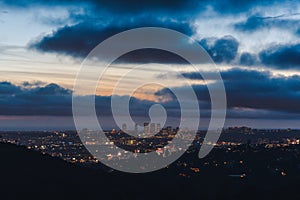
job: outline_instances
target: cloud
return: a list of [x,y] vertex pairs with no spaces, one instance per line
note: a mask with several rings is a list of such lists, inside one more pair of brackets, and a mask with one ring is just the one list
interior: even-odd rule
[[[153,18],[140,18],[131,22],[125,23],[112,23],[108,25],[99,23],[88,23],[84,22],[71,26],[65,26],[55,31],[51,34],[46,36],[30,45],[31,48],[36,49],[40,51],[47,52],[54,52],[69,55],[76,57],[83,57],[87,55],[94,47],[103,41],[111,36],[126,30],[132,29],[133,28],[155,26],[173,29],[188,35],[192,35],[192,31],[187,22],[180,22],[176,21],[164,20]],[[122,58],[122,59],[126,61],[137,62],[141,59],[141,55],[147,55],[150,57],[148,58],[144,56],[143,59],[147,61],[156,58],[159,60],[169,59],[169,57],[172,57],[171,53],[159,51],[154,51],[146,50],[145,52],[139,53],[135,55],[128,55]],[[174,54],[172,59],[170,60],[174,59]]]
[[0,91],[6,91],[5,93],[1,92],[0,95],[0,115],[60,115],[71,114],[70,110],[71,102],[71,91],[67,89],[61,87],[56,84],[51,84],[44,86],[38,86],[31,88],[26,87],[28,84],[25,83],[25,86],[17,86],[9,82],[5,82],[0,84]]
[[250,32],[250,33],[259,30],[263,29],[278,28],[285,28],[294,29],[300,26],[300,24],[299,19],[293,19],[292,17],[300,14],[298,13],[294,13],[296,14],[291,14],[287,15],[285,14],[277,16],[271,17],[265,17],[258,15],[251,16],[245,21],[237,23],[234,26],[235,29],[239,31]]
[[256,55],[251,53],[245,52],[244,52],[240,55],[240,59],[239,64],[245,66],[251,66],[258,63],[258,59]]
[[0,95],[5,95],[16,94],[21,92],[21,88],[18,86],[11,84],[13,83],[7,82],[0,82]]
[[240,22],[236,24],[234,26],[236,30],[244,31],[248,31],[251,32],[256,30],[260,28],[264,28],[265,24],[268,24],[264,21],[267,19],[269,19],[269,18],[253,16],[251,16],[244,22]]
[[[300,76],[282,77],[284,76],[273,77],[270,72],[263,72],[252,70],[233,69],[221,72],[226,91],[228,106],[231,110],[237,108],[247,110],[247,109],[266,110],[280,112],[295,113],[300,114],[300,109],[299,105],[300,99]],[[210,99],[206,85],[194,85],[193,87],[200,101],[210,101]],[[169,89],[164,89],[156,93],[159,96],[173,97]],[[183,74],[186,78],[195,79],[201,79],[201,77],[194,73],[185,73]],[[178,89],[184,92],[185,88],[183,87]],[[268,116],[271,118],[274,116]]]
[[235,59],[237,55],[239,44],[239,42],[233,37],[229,35],[223,37],[218,39],[212,38],[206,38],[201,40],[200,43],[207,51],[212,58],[216,63],[221,63],[223,62],[228,63]]
[[[221,72],[226,91],[228,104],[228,118],[264,118],[271,119],[273,118],[300,117],[300,76],[282,77],[273,77],[271,73],[266,71],[262,72],[253,70],[235,69]],[[0,115],[25,115],[72,116],[72,91],[53,83],[43,86],[36,86],[26,87],[22,85],[18,86],[8,82],[0,82]],[[176,118],[180,117],[180,107],[179,103],[171,91],[172,89],[165,88],[156,92],[156,96],[170,100],[161,103],[166,110],[168,115]],[[140,117],[147,118],[150,107],[158,102],[138,99],[131,96],[130,101],[130,112],[134,120]],[[198,97],[202,117],[210,117],[210,99],[206,85],[192,85]],[[113,121],[111,110],[111,96],[96,96],[95,99],[97,114],[104,117],[110,117]],[[184,77],[196,80],[202,78],[194,73],[184,73]],[[178,87],[177,91],[184,94],[187,88],[185,87]],[[90,96],[77,96],[83,100]],[[125,96],[116,96],[116,98],[128,98]]]
[[[31,115],[64,116],[72,116],[72,91],[53,83],[43,86],[38,85],[27,87],[28,83],[18,86],[8,82],[0,82],[0,115]],[[145,100],[141,100],[131,96],[130,101],[130,111],[133,116],[137,116],[148,117],[148,111],[152,105],[156,104],[156,102]],[[98,116],[112,117],[111,106],[111,96],[95,96],[95,103],[96,109]],[[168,114],[175,117],[181,114],[178,111],[179,105],[177,101],[173,100],[163,104]],[[82,95],[74,98],[78,98],[84,102],[89,96]],[[128,96],[115,96],[115,98],[119,98],[121,99],[128,98]]]
[[[137,12],[154,11],[152,10],[159,11],[173,11],[177,12],[180,10],[184,10],[194,8],[200,3],[196,0],[186,1],[178,0],[174,0],[171,2],[167,0],[151,0],[153,1],[145,0],[130,0],[126,1],[118,0],[111,1],[99,0],[88,0],[83,3],[96,6],[97,8],[101,8],[113,12],[121,13]],[[66,5],[82,5],[83,2],[80,0],[70,0],[72,1],[66,0],[20,0],[16,1],[2,0],[5,5],[18,7],[39,6],[46,6],[51,7],[49,6]]]
[[273,67],[279,69],[299,69],[300,65],[300,44],[295,44],[293,45],[278,45],[272,46],[264,50],[259,53],[259,57],[262,63],[267,66]]
[[[277,0],[261,1],[257,0],[251,1],[222,0],[186,1],[177,0],[170,2],[166,0],[160,1],[133,0],[126,2],[120,0],[107,2],[103,0],[91,0],[83,2],[75,0],[69,1],[60,1],[56,0],[46,1],[36,1],[38,0],[24,1],[4,1],[6,4],[19,7],[35,5],[40,6],[60,6],[67,9],[69,15],[64,18],[59,16],[46,15],[46,19],[39,19],[45,24],[49,23],[68,24],[55,30],[50,34],[45,35],[29,45],[32,48],[44,52],[49,52],[63,54],[81,58],[85,57],[98,43],[115,34],[129,29],[146,26],[152,26],[170,28],[202,39],[201,44],[205,46],[211,56],[216,63],[232,63],[237,57],[237,51],[257,52],[273,42],[281,43],[296,42],[296,32],[300,25],[297,16],[297,6],[291,6],[292,2],[299,4],[295,1],[281,1]],[[187,63],[173,55],[159,51],[146,50],[143,52],[136,52],[120,59],[125,62],[142,63],[154,62],[169,63]],[[254,56],[250,57],[249,53],[240,57],[241,64],[246,65],[253,65]],[[218,37],[212,47],[207,44],[206,40],[211,40],[207,37]],[[274,13],[279,13],[282,15],[274,16]],[[273,9],[265,9],[266,5]],[[291,7],[296,9],[287,9]],[[272,29],[269,31],[264,29]]]
[[202,5],[209,5],[213,7],[217,12],[227,14],[238,14],[247,11],[251,10],[252,8],[259,7],[269,7],[275,5],[279,3],[283,4],[289,1],[271,0],[262,1],[258,0],[241,0],[243,1],[235,0],[208,0],[206,1],[201,1],[203,2]]
[[[160,12],[160,11],[177,13],[183,11],[187,13],[196,12],[200,12],[207,7],[211,7],[215,10],[220,13],[239,13],[247,11],[255,7],[259,6],[264,7],[281,3],[292,2],[296,3],[298,1],[292,1],[268,0],[264,1],[256,0],[249,1],[229,0],[200,0],[202,1],[194,0],[185,1],[181,0],[174,0],[171,2],[168,0],[130,0],[126,1],[120,0],[109,1],[103,0],[88,0],[84,2],[86,4],[95,6],[97,8],[103,9],[109,11],[113,13],[129,13],[156,12]],[[3,3],[9,6],[21,7],[25,8],[29,6],[46,6],[69,5],[81,5],[83,4],[81,0],[26,0],[11,1],[9,0],[2,0],[2,4]]]
[[46,85],[45,87],[37,88],[38,89],[31,91],[34,93],[32,94],[43,95],[69,95],[73,92],[71,90],[67,89],[61,87],[56,84],[52,83],[53,84]]
[[27,87],[35,87],[45,85],[47,84],[41,81],[37,81],[31,82],[26,81],[22,83],[22,86]]
[[[194,33],[193,32],[188,22],[185,21],[153,18],[145,16],[144,17],[134,18],[134,21],[124,21],[120,20],[116,22],[110,22],[109,24],[91,23],[84,22],[71,26],[65,26],[42,38],[30,44],[31,48],[44,52],[51,52],[69,55],[76,57],[84,57],[97,45],[111,36],[129,29],[141,27],[149,27],[149,26],[169,28],[183,33],[190,36]],[[229,63],[235,59],[238,51],[239,43],[234,37],[229,35],[219,38],[204,38],[199,43],[205,48],[216,63]],[[165,63],[187,63],[185,60],[167,51],[148,49],[144,49],[129,53],[119,58],[119,62],[144,63],[154,62]],[[185,45],[177,44],[179,45],[183,46]],[[172,45],[177,45],[175,44],[169,44]]]
[[249,1],[227,0],[200,0],[202,1],[194,0],[185,1],[181,0],[174,0],[171,2],[168,0],[151,0],[153,1],[145,0],[131,0],[127,1],[117,0],[108,2],[104,0],[92,0],[91,2],[99,7],[103,7],[109,11],[118,13],[120,12],[124,13],[137,12],[141,12],[154,11],[158,12],[160,11],[169,12],[167,11],[176,13],[184,11],[185,14],[192,13],[200,13],[208,7],[212,7],[217,12],[226,14],[231,13],[238,13],[246,11],[254,7],[259,6],[269,6],[275,4],[279,2],[282,3],[282,1],[276,0],[269,0],[265,1],[255,0]]
[[193,7],[194,9],[198,7],[199,2],[195,0],[187,1],[178,0],[174,0],[171,2],[167,0],[162,0],[158,1],[154,0],[150,1],[146,0],[133,0],[125,1],[119,0],[113,1],[97,0],[93,0],[93,3],[99,7],[101,7],[113,13],[125,13],[140,12],[138,13],[145,12],[154,11],[158,12],[160,11],[177,13],[181,11],[184,11],[189,10],[193,13]]

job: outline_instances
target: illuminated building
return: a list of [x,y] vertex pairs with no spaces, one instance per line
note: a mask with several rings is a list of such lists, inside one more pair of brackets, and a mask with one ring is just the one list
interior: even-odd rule
[[148,133],[149,131],[149,124],[150,123],[146,122],[144,124],[144,133]]
[[123,125],[122,123],[122,131],[125,132],[127,131],[127,126],[125,122]]
[[139,124],[135,123],[135,127],[134,132],[137,133],[138,133],[138,125]]
[[160,132],[161,130],[161,124],[159,123],[157,123],[156,132]]
[[151,123],[150,126],[150,133],[155,133],[156,132],[155,129],[155,123]]

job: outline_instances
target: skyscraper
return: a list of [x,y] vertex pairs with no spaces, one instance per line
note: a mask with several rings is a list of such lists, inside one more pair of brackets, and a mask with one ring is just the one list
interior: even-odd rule
[[150,133],[155,133],[156,132],[155,127],[155,123],[151,123],[150,126]]
[[135,123],[134,133],[136,133],[137,135],[138,131],[138,125],[139,124]]
[[160,132],[161,130],[161,124],[159,123],[157,123],[156,132]]
[[149,133],[149,124],[150,123],[146,122],[144,124],[144,133]]
[[127,131],[127,126],[125,122],[123,125],[122,123],[122,131],[125,132]]
[[167,128],[167,132],[170,133],[172,133],[172,126],[168,126]]

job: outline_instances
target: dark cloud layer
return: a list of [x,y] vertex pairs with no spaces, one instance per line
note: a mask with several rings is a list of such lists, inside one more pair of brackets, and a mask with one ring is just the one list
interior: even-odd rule
[[7,82],[0,82],[0,95],[8,95],[18,93],[21,91],[21,88],[18,86],[11,84],[13,83]]
[[[290,116],[298,116],[300,113],[300,76],[284,77],[272,77],[269,72],[262,72],[251,70],[232,69],[221,73],[224,83],[227,95],[228,107],[228,117],[239,117],[244,118],[253,117],[278,118],[288,115],[284,113],[290,113]],[[0,115],[44,115],[67,116],[72,115],[72,91],[61,87],[55,84],[51,84],[44,86],[25,87],[24,85],[18,86],[8,82],[0,82]],[[161,104],[167,109],[168,116],[180,117],[180,107],[176,99],[170,89],[162,89],[155,94],[160,97],[174,98]],[[206,86],[202,85],[192,85],[198,97],[201,110],[201,116],[208,117],[210,114],[210,98]],[[130,111],[133,116],[138,116],[147,117],[149,109],[155,102],[137,99],[132,97],[130,101]],[[110,104],[111,100],[111,96],[96,96],[96,109],[99,116],[112,116]],[[202,79],[199,75],[191,73],[185,73],[184,76],[191,79]],[[177,88],[178,91],[185,92],[186,87]],[[264,113],[261,116],[253,113]],[[85,98],[88,96],[79,96],[78,98]],[[124,96],[120,96],[119,98],[124,98]]]
[[[129,29],[147,26],[155,26],[173,29],[188,35],[192,35],[192,31],[187,23],[182,23],[170,21],[162,21],[154,19],[146,24],[143,19],[130,23],[125,26],[122,25],[118,26],[103,26],[100,24],[81,23],[73,26],[66,26],[57,30],[50,35],[45,36],[42,39],[31,44],[31,47],[40,51],[47,52],[54,52],[69,55],[76,57],[84,57],[96,46],[103,41],[113,35]],[[239,42],[233,37],[228,35],[221,38],[209,38],[203,39],[199,42],[207,51],[212,58],[217,63],[229,63],[237,57]],[[185,60],[169,52],[161,50],[145,49],[129,53],[119,58],[118,62],[148,63],[148,62],[171,63],[187,63]],[[177,45],[186,46],[178,43]],[[173,46],[177,44],[169,44]]]
[[[66,26],[59,29],[51,34],[44,37],[40,40],[30,45],[31,47],[40,51],[49,52],[54,52],[58,53],[65,54],[77,57],[83,57],[87,55],[94,47],[103,41],[111,36],[121,32],[127,30],[134,28],[143,27],[153,27],[155,26],[173,29],[188,35],[191,35],[192,33],[188,23],[183,22],[169,21],[163,21],[155,19],[150,19],[144,18],[135,21],[123,24],[110,25],[108,26],[100,24],[88,23],[80,23],[76,25],[72,26]],[[137,62],[143,54],[143,59],[147,61],[157,57],[157,60],[171,59],[168,57],[172,57],[169,52],[156,51],[152,51],[148,50],[145,52],[140,53],[133,55],[133,54],[123,58],[124,61],[133,62]],[[148,54],[149,58],[146,58]],[[174,55],[172,59],[170,60],[174,59]]]
[[[288,0],[287,1],[273,0],[263,0],[265,1],[257,0],[207,0],[205,1],[200,1],[203,3],[200,5],[208,5],[212,6],[215,10],[222,14],[229,14],[227,13],[234,14],[238,14],[242,12],[248,11],[253,8],[258,6],[267,7],[275,4],[287,2]],[[291,3],[297,0],[290,0]]]
[[70,115],[71,97],[71,91],[67,89],[61,87],[56,84],[51,84],[44,86],[38,86],[33,88],[29,88],[27,83],[21,86],[17,86],[11,83],[7,82],[0,82],[0,115],[66,115],[66,114]]
[[[28,87],[28,83],[25,83],[19,86],[13,84],[9,82],[0,82],[0,115],[43,115],[66,116],[72,116],[72,91],[64,88],[56,84],[52,83],[44,86],[36,85],[33,87]],[[133,116],[140,116],[147,117],[149,109],[156,102],[138,99],[131,96],[130,101],[130,110]],[[95,103],[98,116],[112,116],[111,107],[111,96],[95,96]],[[171,101],[164,104],[168,114],[175,117],[179,115],[178,111],[179,105],[177,101]],[[90,96],[77,96],[83,101]],[[125,96],[118,96],[115,98],[125,98]]]
[[119,12],[125,13],[134,12],[157,11],[177,11],[184,10],[193,8],[202,2],[195,0],[186,1],[178,0],[172,0],[172,2],[165,0],[129,0],[125,1],[121,0],[108,1],[104,0],[89,0],[85,1],[79,0],[17,0],[19,1],[2,0],[1,2],[5,3],[6,5],[19,7],[38,6],[49,6],[66,5],[87,4],[96,6],[97,8],[107,10],[112,12],[121,13]]
[[[272,77],[269,72],[262,72],[251,70],[232,69],[228,71],[223,71],[221,74],[224,81],[229,109],[230,108],[248,108],[252,109],[276,111],[283,112],[296,113],[300,112],[300,76],[284,77]],[[199,100],[205,101],[209,101],[210,98],[206,86],[200,85],[194,85],[193,87],[198,96]],[[186,78],[195,79],[203,79],[198,74],[192,73],[185,73],[183,74]],[[169,89],[165,89],[157,93],[156,95],[172,97],[170,94]]]
[[[97,45],[111,36],[126,30],[133,28],[148,26],[155,26],[169,28],[179,31],[188,35],[192,35],[192,31],[188,23],[173,21],[163,21],[152,18],[149,22],[145,23],[146,20],[141,19],[128,23],[113,25],[107,25],[87,23],[82,23],[72,26],[66,26],[59,29],[35,42],[30,45],[31,48],[44,52],[52,52],[70,55],[76,57],[84,57]],[[299,68],[300,59],[300,44],[291,45],[289,44],[280,44],[263,50],[256,55],[248,52],[243,52],[239,57],[239,64],[247,66],[251,66],[260,63],[266,66],[276,68],[282,69]],[[199,42],[209,54],[216,63],[230,63],[234,61],[238,55],[239,42],[233,37],[228,35],[221,38],[205,38],[200,41]],[[151,62],[166,63],[187,63],[185,60],[171,53],[161,50],[145,49],[129,53],[119,58],[119,62],[147,63]]]
[[260,52],[259,55],[261,62],[265,65],[276,68],[281,69],[293,69],[291,68],[299,69],[300,67],[300,44],[297,44],[293,45],[279,45],[273,46]]
[[85,1],[77,0],[17,0],[19,1],[2,0],[1,2],[5,3],[6,5],[19,7],[38,6],[69,5],[84,4],[94,5],[95,7],[109,11],[113,13],[132,13],[151,12],[155,11],[156,12],[163,11],[165,12],[170,11],[176,13],[183,11],[186,13],[200,12],[204,10],[209,6],[213,8],[218,12],[223,14],[232,13],[238,13],[247,11],[252,8],[258,6],[268,6],[279,3],[290,2],[291,4],[297,0],[289,0],[285,1],[277,0],[267,0],[263,1],[259,0],[191,0],[187,1],[181,0],[171,0],[173,1],[165,0],[129,0],[125,1],[121,0],[108,1],[104,0],[89,0]]

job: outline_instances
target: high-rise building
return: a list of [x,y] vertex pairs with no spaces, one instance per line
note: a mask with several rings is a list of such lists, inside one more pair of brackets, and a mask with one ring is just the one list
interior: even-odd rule
[[123,125],[122,123],[122,131],[125,132],[127,131],[127,126],[125,122]]
[[156,132],[155,127],[155,123],[151,123],[150,126],[150,133],[155,133]]
[[167,128],[167,132],[170,133],[172,133],[172,126],[168,126]]
[[138,131],[138,125],[139,124],[135,123],[134,133],[136,133],[137,135]]
[[149,133],[149,124],[150,123],[146,122],[144,124],[144,133]]
[[160,132],[161,130],[161,124],[159,123],[157,123],[156,132]]

